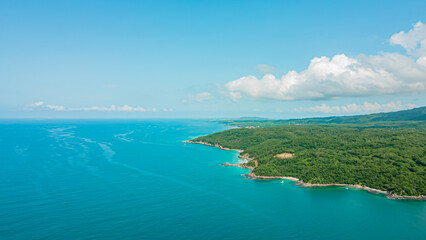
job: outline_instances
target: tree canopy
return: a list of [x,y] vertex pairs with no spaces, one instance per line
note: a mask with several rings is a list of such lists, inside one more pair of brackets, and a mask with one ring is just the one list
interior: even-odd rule
[[[197,138],[193,141],[201,141],[233,149],[243,149],[243,154],[247,153],[258,162],[259,166],[254,169],[255,174],[261,176],[289,176],[298,178],[306,182],[323,184],[332,183],[357,184],[388,191],[400,195],[426,195],[426,134],[424,121],[400,121],[398,122],[383,122],[355,124],[342,124],[330,123],[291,125],[286,124],[271,127],[245,128],[233,129]],[[294,153],[294,158],[279,158],[274,156],[283,153]]]

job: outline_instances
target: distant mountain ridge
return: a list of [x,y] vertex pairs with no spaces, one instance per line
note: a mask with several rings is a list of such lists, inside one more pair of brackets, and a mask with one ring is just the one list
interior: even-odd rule
[[345,124],[360,124],[380,122],[413,121],[426,121],[426,106],[417,108],[393,112],[381,113],[376,113],[364,115],[348,116],[334,116],[330,117],[308,118],[298,119],[278,120],[256,119],[245,119],[223,120],[219,121],[229,125],[242,127],[247,126],[261,126],[259,127],[275,126],[285,124],[320,124],[324,123]]
[[412,109],[393,112],[381,113],[375,113],[366,115],[346,116],[337,117],[319,118],[311,118],[306,120],[314,119],[318,120],[320,119],[324,119],[324,122],[341,123],[357,123],[386,121],[426,121],[426,106]]

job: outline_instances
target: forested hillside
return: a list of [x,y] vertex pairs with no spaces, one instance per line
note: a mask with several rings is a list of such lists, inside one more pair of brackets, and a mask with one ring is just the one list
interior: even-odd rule
[[[244,128],[234,129],[197,138],[193,141],[201,141],[229,148],[242,150],[258,161],[259,166],[254,169],[255,174],[259,176],[288,176],[295,177],[310,183],[336,183],[357,184],[388,191],[400,195],[408,195],[413,196],[426,195],[426,134],[424,121],[408,122],[380,122],[376,124],[337,124],[335,118],[333,123],[323,124],[282,125],[273,127],[255,128]],[[400,113],[385,115],[381,114],[373,115],[359,116],[359,120],[364,119],[392,119],[399,120],[398,115],[406,119],[414,119]],[[273,156],[283,153],[294,153],[294,158],[283,159]],[[423,116],[426,108],[421,108]],[[414,118],[419,121],[424,116]]]

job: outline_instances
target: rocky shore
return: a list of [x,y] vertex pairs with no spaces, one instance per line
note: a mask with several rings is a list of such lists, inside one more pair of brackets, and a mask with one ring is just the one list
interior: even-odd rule
[[294,177],[284,176],[259,176],[255,175],[254,170],[258,165],[257,161],[250,157],[248,153],[241,155],[244,150],[236,149],[232,149],[224,147],[218,144],[211,144],[206,142],[198,141],[193,141],[189,140],[185,143],[193,143],[205,145],[219,148],[223,150],[229,150],[236,151],[240,152],[239,158],[243,158],[249,162],[251,161],[255,161],[255,167],[247,166],[247,163],[237,164],[231,164],[227,162],[220,165],[229,166],[235,166],[253,170],[250,173],[245,175],[245,176],[254,180],[271,180],[282,179],[287,180],[294,181],[296,186],[305,187],[347,187],[349,188],[365,190],[372,193],[377,194],[385,194],[387,198],[392,199],[397,199],[404,200],[402,199],[417,200],[426,200],[426,195],[414,196],[403,196],[394,194],[387,191],[377,189],[361,185],[333,183],[329,184],[314,184],[305,182],[299,179]]
[[243,153],[243,150],[237,149],[232,149],[224,147],[218,144],[212,144],[205,142],[201,141],[197,141],[187,140],[188,141],[184,141],[184,143],[193,143],[205,145],[220,148],[218,149],[226,150],[237,151],[241,153],[242,151]]
[[248,177],[252,179],[267,180],[281,179],[290,180],[295,182],[295,185],[303,187],[347,187],[349,188],[365,190],[372,193],[379,194],[384,194],[390,199],[401,199],[422,200],[426,200],[426,195],[414,196],[404,196],[393,194],[387,191],[377,189],[365,186],[360,185],[348,184],[340,184],[336,183],[328,184],[317,184],[307,183],[297,178],[292,177],[280,176],[256,176],[253,171],[252,173],[248,174],[246,174],[246,177]]
[[224,147],[218,144],[212,144],[205,142],[200,141],[196,141],[188,140],[189,141],[184,141],[184,143],[193,143],[200,144],[208,146],[216,147],[220,149],[225,150],[236,151],[240,153],[238,156],[238,157],[247,161],[246,163],[236,164],[231,164],[227,162],[220,165],[229,166],[235,166],[253,170],[255,169],[253,168],[257,167],[257,162],[255,159],[255,167],[248,166],[247,165],[248,162],[253,161],[249,154],[245,153],[246,154],[240,154],[244,151],[243,150],[237,149],[232,149]]

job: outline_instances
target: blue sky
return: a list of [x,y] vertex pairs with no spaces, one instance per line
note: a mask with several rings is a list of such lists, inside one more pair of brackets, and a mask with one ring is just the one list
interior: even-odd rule
[[257,116],[280,118],[355,114],[403,109],[426,105],[425,85],[426,81],[426,1],[0,1],[0,118],[29,117],[55,118],[118,117],[150,118],[155,117],[224,117]]

